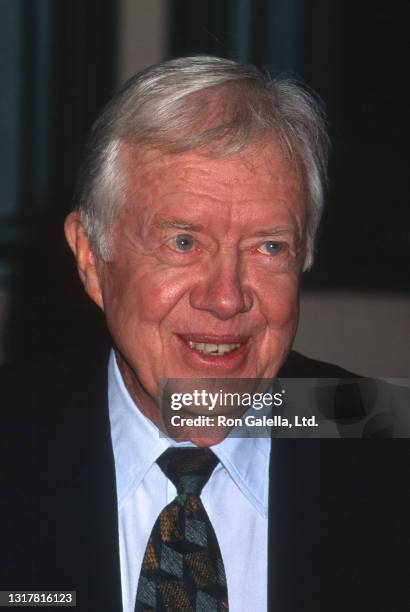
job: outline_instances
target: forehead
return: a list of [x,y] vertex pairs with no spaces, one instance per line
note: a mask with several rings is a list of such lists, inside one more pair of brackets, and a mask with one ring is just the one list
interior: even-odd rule
[[236,213],[246,211],[249,216],[259,207],[284,208],[301,213],[304,209],[304,197],[303,182],[295,164],[286,157],[278,144],[270,143],[264,147],[253,145],[231,155],[213,157],[208,153],[197,151],[189,151],[181,153],[165,153],[155,149],[141,151],[137,154],[130,148],[125,148],[123,153],[127,182],[127,211],[146,217],[172,209],[176,207],[182,211],[194,208],[197,214],[215,212],[222,207],[224,211],[235,206]]

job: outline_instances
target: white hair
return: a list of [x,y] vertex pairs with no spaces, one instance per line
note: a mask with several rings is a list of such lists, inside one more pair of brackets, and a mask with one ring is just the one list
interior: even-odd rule
[[305,270],[313,263],[314,241],[322,211],[328,152],[328,139],[322,107],[315,97],[299,84],[287,79],[272,79],[252,66],[245,66],[233,61],[210,56],[197,56],[175,59],[150,67],[131,78],[108,104],[93,126],[88,143],[86,159],[80,174],[77,206],[95,252],[102,259],[109,260],[112,246],[112,227],[127,192],[127,179],[120,163],[120,153],[125,142],[137,150],[143,146],[176,153],[201,148],[211,155],[228,155],[244,148],[254,142],[272,140],[280,143],[284,151],[296,164],[304,181],[307,200],[307,216]]

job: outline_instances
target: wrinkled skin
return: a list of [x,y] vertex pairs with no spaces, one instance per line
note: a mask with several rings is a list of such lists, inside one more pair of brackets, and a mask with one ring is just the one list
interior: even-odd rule
[[[127,198],[115,222],[111,259],[107,262],[95,258],[77,213],[71,213],[66,220],[66,236],[76,256],[80,276],[89,295],[104,311],[116,350],[117,360],[128,390],[146,416],[158,423],[159,380],[166,378],[228,377],[233,378],[270,378],[275,376],[291,347],[297,327],[299,282],[305,255],[305,234],[306,218],[303,182],[279,148],[272,143],[264,148],[253,146],[231,156],[213,158],[197,151],[170,154],[150,149],[137,157],[130,149],[123,149],[123,162],[129,180]],[[239,348],[231,353],[217,357],[203,354],[189,346],[189,342],[240,344]]]

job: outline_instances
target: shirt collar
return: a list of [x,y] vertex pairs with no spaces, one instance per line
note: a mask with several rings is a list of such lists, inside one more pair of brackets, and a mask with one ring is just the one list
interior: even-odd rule
[[[188,442],[176,442],[160,435],[158,428],[140,411],[127,390],[117,364],[114,351],[111,351],[108,368],[108,384],[109,414],[114,455],[117,487],[118,505],[120,509],[125,501],[140,485],[147,472],[161,454],[170,446],[193,446]],[[262,516],[267,517],[269,478],[270,438],[241,438],[227,437],[212,449],[237,486]]]

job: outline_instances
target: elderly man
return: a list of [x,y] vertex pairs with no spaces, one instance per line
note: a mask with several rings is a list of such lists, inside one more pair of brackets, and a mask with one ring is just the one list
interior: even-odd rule
[[[194,427],[181,442],[161,434],[161,384],[168,379],[275,379],[279,376],[343,378],[347,373],[334,366],[318,363],[291,352],[298,321],[298,294],[301,275],[313,262],[314,238],[321,215],[328,143],[321,110],[307,91],[288,81],[272,81],[254,69],[212,56],[177,59],[148,69],[128,81],[93,126],[76,209],[68,216],[64,227],[86,293],[104,311],[113,346],[109,359],[85,356],[85,360],[29,371],[23,390],[10,373],[5,393],[10,411],[23,414],[17,427],[15,415],[9,418],[7,460],[13,452],[19,454],[6,504],[6,562],[4,589],[76,591],[79,609],[100,611],[169,610],[231,611],[402,610],[405,568],[396,560],[400,520],[409,509],[399,495],[408,454],[400,446],[387,452],[373,441],[366,446],[331,440],[280,440],[226,437],[227,430],[210,429],[204,438]],[[348,408],[354,393],[344,398]]]

